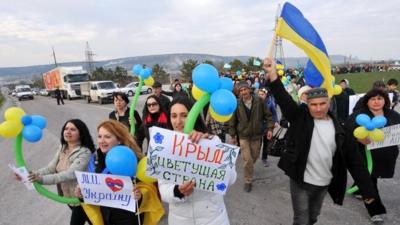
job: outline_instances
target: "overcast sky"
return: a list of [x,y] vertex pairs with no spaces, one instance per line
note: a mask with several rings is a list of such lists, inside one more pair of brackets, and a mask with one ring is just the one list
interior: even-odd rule
[[[85,44],[87,40],[95,54],[94,59],[99,60],[145,55],[171,53],[203,53],[230,56],[238,55],[265,56],[271,39],[278,4],[285,2],[272,0],[150,0],[143,1],[121,0],[0,0],[0,67],[24,66],[53,63],[50,47],[54,46],[58,62],[80,61],[84,60]],[[361,59],[400,59],[400,4],[398,0],[338,0],[332,1],[310,0],[290,1],[302,11],[305,16],[314,26],[324,41],[329,54],[337,54],[357,56]],[[298,50],[289,42],[284,42],[284,52],[286,56],[305,56]]]

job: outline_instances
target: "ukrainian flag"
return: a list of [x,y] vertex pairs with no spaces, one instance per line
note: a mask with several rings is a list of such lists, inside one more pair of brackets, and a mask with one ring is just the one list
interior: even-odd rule
[[334,78],[331,73],[331,66],[327,51],[323,42],[321,38],[318,33],[311,24],[296,7],[291,4],[286,2],[283,7],[281,14],[276,27],[276,35],[288,40],[300,48],[304,50],[307,55],[320,73],[323,76],[324,80],[321,86],[322,87],[326,88],[330,97],[333,96],[334,90],[333,88],[334,84]]

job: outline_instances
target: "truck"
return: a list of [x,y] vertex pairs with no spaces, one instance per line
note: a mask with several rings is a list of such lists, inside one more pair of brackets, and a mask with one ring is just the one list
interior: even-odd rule
[[89,81],[89,74],[84,70],[81,65],[76,67],[57,67],[43,74],[43,79],[47,92],[53,97],[55,97],[55,91],[58,87],[61,92],[63,98],[70,100],[74,98],[81,98],[81,91],[80,84]]
[[15,87],[15,92],[16,92],[15,96],[20,102],[23,99],[29,99],[33,100],[34,98],[33,92],[32,91],[29,85],[18,85],[16,86]]
[[87,103],[89,103],[93,101],[97,101],[100,105],[106,102],[112,102],[113,100],[113,94],[114,92],[118,92],[119,90],[115,85],[113,81],[105,80],[107,81],[92,81],[83,83],[80,85],[81,91],[81,95],[86,99]]

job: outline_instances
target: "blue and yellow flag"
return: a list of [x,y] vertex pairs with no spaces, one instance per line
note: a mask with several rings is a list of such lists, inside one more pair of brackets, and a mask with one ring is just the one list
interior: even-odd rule
[[324,44],[318,33],[311,24],[296,7],[291,4],[286,2],[283,7],[276,29],[276,35],[288,40],[300,48],[304,50],[304,51],[321,74],[323,76],[324,80],[321,86],[322,87],[326,88],[330,97],[334,94],[334,78],[331,73],[331,66],[328,54]]

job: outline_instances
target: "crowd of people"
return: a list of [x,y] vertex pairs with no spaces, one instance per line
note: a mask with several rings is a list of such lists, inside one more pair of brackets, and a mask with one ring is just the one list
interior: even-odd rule
[[[330,99],[326,90],[322,88],[313,88],[306,85],[303,78],[292,72],[290,82],[283,83],[277,73],[274,60],[265,59],[262,73],[242,74],[239,80],[235,75],[229,75],[234,81],[234,93],[238,100],[237,108],[232,117],[227,123],[220,123],[211,117],[207,107],[197,119],[193,132],[189,135],[190,141],[197,142],[202,139],[216,139],[240,146],[240,152],[243,163],[244,182],[243,187],[245,192],[252,192],[254,173],[254,165],[260,156],[264,166],[270,166],[268,159],[268,145],[277,129],[283,126],[288,128],[285,135],[285,149],[282,154],[278,165],[290,179],[290,192],[292,201],[294,225],[307,225],[316,223],[321,210],[324,198],[328,192],[334,203],[341,205],[344,199],[347,180],[347,171],[349,171],[359,189],[355,195],[360,195],[373,223],[382,222],[386,210],[378,190],[378,178],[393,178],[399,150],[397,146],[386,147],[372,152],[374,167],[370,174],[367,168],[365,155],[366,147],[371,141],[367,138],[359,140],[352,135],[357,125],[355,119],[361,113],[371,116],[384,115],[388,121],[385,126],[400,124],[400,116],[394,109],[398,101],[397,80],[391,78],[385,87],[374,86],[358,103],[354,112],[349,116],[349,96],[355,94],[345,79],[338,82],[343,90],[341,94]],[[149,141],[149,128],[154,126],[182,132],[189,112],[194,103],[191,91],[192,83],[185,89],[178,80],[172,86],[172,91],[163,91],[161,83],[156,81],[153,86],[153,93],[146,98],[142,116],[135,110],[133,119],[136,132],[134,136],[130,136],[129,100],[125,93],[114,93],[113,98],[115,109],[109,114],[109,118],[97,126],[97,149],[85,123],[77,118],[66,121],[61,130],[60,144],[53,159],[47,167],[32,172],[28,179],[33,182],[56,185],[63,197],[82,197],[73,171],[87,171],[95,173],[104,173],[106,153],[114,146],[123,145],[130,147],[140,160],[146,152],[142,150],[143,144]],[[224,200],[224,196],[196,189],[193,181],[177,184],[160,180],[155,185],[159,194],[159,202],[163,201],[169,205],[168,224],[208,224],[229,225],[229,219]],[[137,214],[126,210],[101,206],[101,214],[106,225],[142,224],[148,212],[144,210]],[[70,225],[91,223],[80,205],[69,205],[72,211]],[[131,192],[139,207],[146,202],[140,187],[141,180],[134,178],[134,183],[139,184]],[[236,171],[229,175],[229,186],[236,181]],[[388,96],[389,92],[394,95],[391,101]]]

